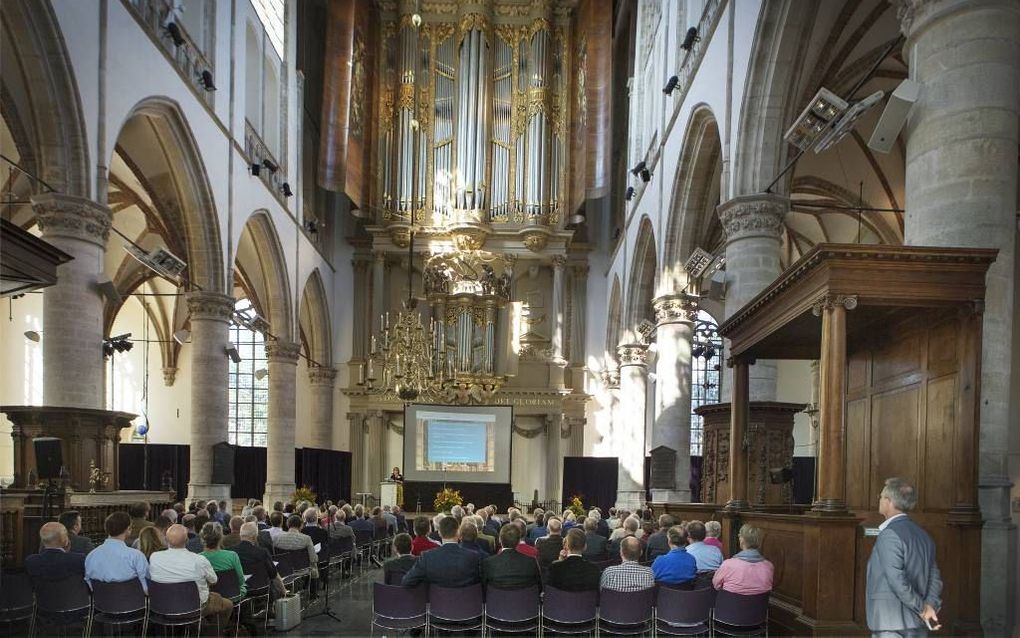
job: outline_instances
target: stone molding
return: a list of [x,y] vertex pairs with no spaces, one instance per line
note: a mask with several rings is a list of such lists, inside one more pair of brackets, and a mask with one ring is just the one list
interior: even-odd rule
[[618,359],[620,368],[631,366],[647,367],[648,363],[648,346],[643,344],[627,344],[622,345],[617,348]]
[[908,41],[908,45],[922,31],[937,20],[962,10],[984,9],[993,6],[998,6],[1004,9],[1016,11],[1019,7],[1014,0],[892,0],[896,10],[896,15],[901,31]]
[[543,420],[543,425],[532,429],[528,429],[518,426],[515,418],[512,424],[512,432],[526,439],[533,439],[546,433],[548,426],[547,420]]
[[278,341],[268,341],[265,345],[266,355],[268,363],[289,363],[296,364],[300,354],[300,344],[296,343],[276,340]]
[[308,367],[308,374],[310,385],[333,387],[338,372],[335,368],[319,367]]
[[170,387],[174,385],[178,371],[178,367],[163,367],[162,372],[165,386]]
[[780,238],[784,231],[784,218],[790,207],[789,198],[768,193],[756,195],[736,197],[718,206],[716,210],[724,229],[727,242],[753,237]]
[[552,255],[551,262],[554,269],[562,269],[566,266],[567,262],[567,258],[563,255]]
[[824,295],[812,304],[812,313],[816,316],[821,316],[824,310],[833,308],[838,306],[842,306],[847,310],[852,310],[856,308],[858,304],[858,297],[855,295]]
[[685,322],[694,322],[697,316],[698,308],[697,297],[684,293],[659,296],[652,301],[657,326]]
[[33,209],[37,217],[37,222],[44,238],[55,237],[65,237],[89,242],[105,248],[112,222],[112,213],[108,207],[88,199],[59,193],[45,193],[31,197]]
[[233,315],[235,300],[230,296],[215,292],[197,291],[186,293],[185,298],[192,319],[207,320],[213,320],[225,322],[229,322]]

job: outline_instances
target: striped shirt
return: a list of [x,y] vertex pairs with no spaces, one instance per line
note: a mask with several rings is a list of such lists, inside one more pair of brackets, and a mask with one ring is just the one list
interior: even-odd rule
[[622,592],[632,592],[654,587],[655,581],[651,568],[641,565],[634,561],[625,561],[618,565],[607,567],[602,573],[600,587],[604,589]]

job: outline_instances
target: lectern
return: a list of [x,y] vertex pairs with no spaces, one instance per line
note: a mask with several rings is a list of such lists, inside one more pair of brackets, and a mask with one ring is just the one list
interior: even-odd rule
[[391,507],[401,505],[402,497],[402,484],[398,482],[387,479],[382,481],[380,485],[381,505]]

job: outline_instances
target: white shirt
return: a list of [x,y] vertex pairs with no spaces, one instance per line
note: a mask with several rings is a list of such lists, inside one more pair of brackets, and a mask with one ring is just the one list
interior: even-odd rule
[[891,522],[901,517],[906,516],[906,513],[899,513],[887,519],[879,525],[878,529],[881,531],[885,529]]
[[284,530],[281,528],[272,526],[267,530],[271,539],[274,538],[280,534],[284,533]]
[[162,583],[176,583],[192,581],[198,585],[200,600],[203,605],[207,602],[209,595],[209,585],[217,582],[218,578],[208,559],[200,554],[195,554],[184,548],[172,548],[155,552],[150,556],[150,577],[152,581]]

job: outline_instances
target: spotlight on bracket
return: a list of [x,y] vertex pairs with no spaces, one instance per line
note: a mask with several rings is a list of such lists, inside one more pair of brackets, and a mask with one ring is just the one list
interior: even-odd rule
[[321,223],[316,220],[312,219],[308,219],[304,221],[303,226],[306,231],[312,234],[317,234],[321,225]]
[[672,75],[668,80],[662,91],[666,96],[670,95],[677,86],[679,81],[678,75]]
[[254,372],[254,376],[256,380],[261,380],[268,376],[269,372],[267,368],[260,368]]
[[283,195],[288,198],[292,196],[293,194],[290,187],[289,183],[285,182],[281,185],[280,190]]
[[268,159],[263,159],[262,166],[272,173],[276,173],[279,167],[275,163]]
[[259,176],[262,168],[261,164],[253,161],[250,165],[250,171],[251,175],[255,176]]
[[185,39],[178,25],[173,21],[169,21],[164,26],[166,33],[171,39],[175,47],[179,47],[185,44]]
[[225,347],[224,351],[226,355],[230,357],[231,361],[236,364],[241,364],[242,359],[236,346],[233,345]]
[[640,172],[640,176],[642,181],[646,183],[650,181],[651,175],[650,171],[646,168],[643,168]]
[[216,86],[215,86],[212,72],[208,70],[203,70],[200,75],[200,80],[202,85],[205,90],[210,92],[216,90]]
[[24,332],[25,338],[31,341],[36,343],[40,342],[41,336],[39,331],[29,330]]
[[585,223],[586,219],[585,215],[578,213],[579,214],[574,214],[568,217],[566,226],[577,226]]
[[637,176],[640,172],[646,168],[646,162],[642,160],[629,171],[633,174],[631,175]]
[[690,27],[687,31],[681,47],[683,50],[690,51],[696,42],[700,41],[697,27]]
[[633,197],[635,193],[635,188],[632,186],[630,186],[626,189],[625,194],[625,199],[626,201],[630,201]]

